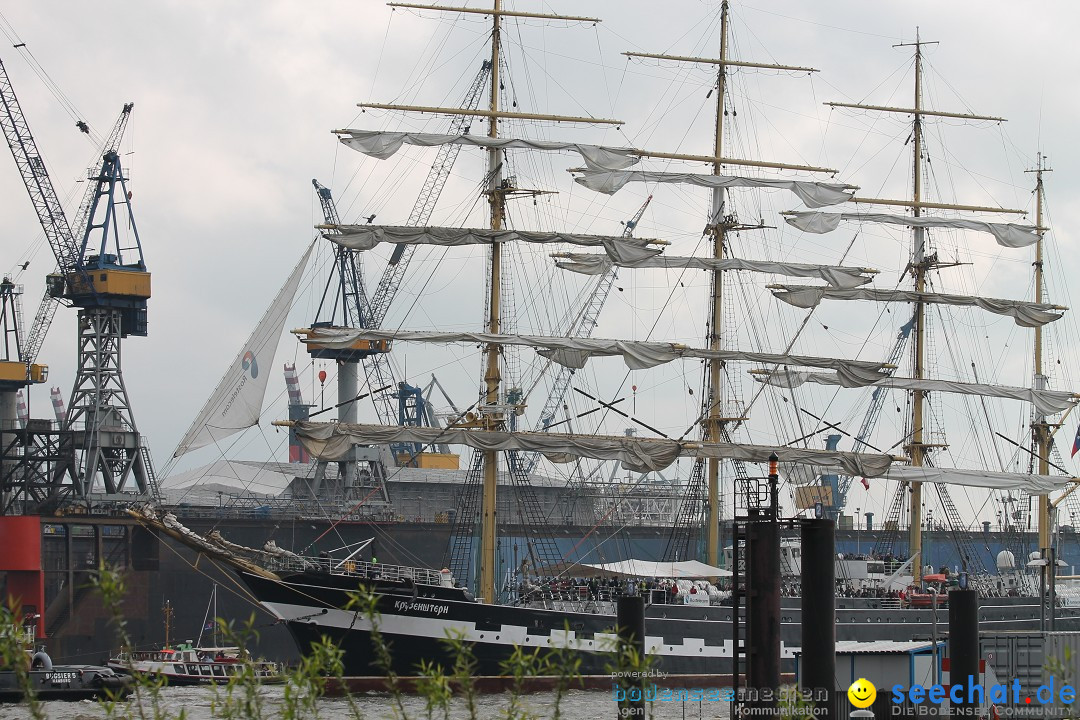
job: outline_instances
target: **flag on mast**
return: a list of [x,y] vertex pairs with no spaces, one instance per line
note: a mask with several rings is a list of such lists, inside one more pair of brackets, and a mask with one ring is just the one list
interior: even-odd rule
[[1080,449],[1080,424],[1078,427],[1073,446],[1071,454],[1071,457],[1074,457]]

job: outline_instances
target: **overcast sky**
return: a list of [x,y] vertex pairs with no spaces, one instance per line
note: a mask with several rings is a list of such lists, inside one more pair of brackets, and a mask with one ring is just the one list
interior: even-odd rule
[[[409,151],[393,170],[371,170],[373,162],[341,146],[328,131],[342,127],[440,130],[447,121],[358,112],[357,101],[457,104],[478,66],[488,29],[481,19],[392,10],[374,0],[229,4],[209,1],[65,3],[43,0],[5,2],[0,54],[71,218],[84,186],[76,181],[94,161],[95,147],[74,125],[80,118],[104,136],[125,102],[136,103],[124,148],[138,226],[153,281],[149,338],[130,338],[124,345],[125,376],[140,429],[149,439],[160,468],[322,220],[310,183],[313,177],[334,188],[346,221],[377,212],[379,223],[404,223],[432,153]],[[939,109],[1006,117],[1009,123],[943,123],[959,149],[931,150],[934,180],[961,202],[1033,209],[1030,169],[1039,150],[1050,156],[1047,188],[1055,249],[1050,251],[1052,300],[1069,306],[1067,280],[1080,274],[1075,227],[1080,220],[1080,166],[1077,32],[1080,6],[1069,0],[1023,3],[998,1],[898,2],[757,0],[733,3],[734,50],[738,58],[819,68],[814,79],[745,73],[735,111],[752,118],[762,134],[735,139],[745,155],[838,168],[839,178],[873,192],[903,197],[910,172],[899,117],[875,126],[867,115],[829,111],[827,100],[905,106],[911,103],[911,49],[891,46],[920,37],[942,44],[927,47],[928,99]],[[593,2],[518,2],[513,8],[600,16],[601,25],[522,22],[508,30],[510,70],[506,91],[525,110],[618,118],[627,122],[619,129],[574,128],[574,139],[705,154],[711,145],[709,79],[703,72],[626,60],[624,50],[715,56],[717,3],[687,0],[661,4],[610,0]],[[483,256],[474,252],[436,269],[421,265],[394,312],[411,327],[479,327],[483,282],[469,275]],[[2,269],[25,286],[24,317],[29,323],[53,263],[13,163],[0,161],[0,191],[6,199]],[[551,181],[574,231],[613,233],[641,202],[643,187],[611,202],[572,188],[562,171],[532,174]],[[960,257],[973,265],[966,288],[1010,298],[1030,291],[1029,256],[1000,260],[995,250]],[[627,281],[621,307],[596,335],[665,338],[646,332],[662,314],[663,294]],[[705,206],[659,196],[637,235],[697,242]],[[462,405],[469,405],[477,376],[477,354],[470,348],[447,360],[414,353],[407,361],[409,377],[423,383],[437,369]],[[60,311],[39,360],[52,368],[51,382],[69,394],[75,350],[74,312]],[[435,221],[475,225],[485,222],[465,165],[456,171]],[[848,261],[873,266],[902,259],[898,244],[882,257],[873,245],[856,244]],[[270,430],[247,447],[249,457],[282,456],[279,437]],[[318,298],[309,294],[294,314],[292,328],[309,321]],[[32,70],[27,51],[64,95],[66,108]],[[691,341],[702,325],[672,325],[673,339]],[[47,388],[33,391],[34,415],[49,413]],[[422,284],[444,299],[426,306],[415,299]],[[293,343],[283,343],[285,359],[308,364]],[[376,254],[367,271],[373,283],[386,256]],[[687,389],[697,384],[697,369],[679,371]],[[1028,384],[1021,364],[1008,384]],[[281,396],[284,385],[273,379],[269,396]],[[670,382],[650,402],[666,402]],[[536,294],[519,297],[519,303],[542,303]],[[703,291],[703,277],[686,284]],[[785,197],[778,210],[798,205]],[[575,164],[563,155],[557,168]]]

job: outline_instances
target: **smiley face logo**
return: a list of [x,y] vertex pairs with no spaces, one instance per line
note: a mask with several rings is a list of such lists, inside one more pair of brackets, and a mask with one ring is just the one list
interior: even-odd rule
[[849,687],[847,695],[849,700],[853,706],[860,709],[864,709],[872,705],[876,698],[876,687],[870,682],[864,678],[860,678]]

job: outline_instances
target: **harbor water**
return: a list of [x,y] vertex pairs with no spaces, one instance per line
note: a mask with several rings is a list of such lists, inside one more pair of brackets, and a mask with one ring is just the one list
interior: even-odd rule
[[[173,717],[183,708],[186,720],[208,720],[218,716],[214,714],[215,689],[210,687],[177,687],[164,689],[161,694],[162,707]],[[561,717],[565,720],[615,720],[619,714],[611,692],[597,691],[573,691],[565,695],[561,704]],[[676,702],[656,702],[646,716],[660,720],[700,720],[729,717],[730,705],[726,702]],[[104,709],[94,701],[66,702],[44,702],[45,716],[51,720],[95,720],[108,717]],[[398,717],[392,697],[380,696],[356,696],[355,701],[360,717],[375,720]],[[543,692],[524,695],[521,700],[530,717],[549,718],[553,713],[554,693]],[[489,720],[505,716],[509,694],[478,695],[478,718]],[[337,720],[354,717],[345,699],[325,698],[319,701],[319,717]],[[267,720],[280,716],[277,710],[282,701],[284,690],[282,686],[265,686],[260,690],[265,700],[263,715]],[[424,697],[404,696],[403,703],[406,717],[415,720],[428,717]],[[21,720],[32,717],[29,709],[21,705],[0,704],[0,720]],[[450,720],[465,720],[471,716],[461,701],[456,699],[449,715]],[[118,708],[117,717],[140,717],[132,699],[127,707]],[[146,706],[146,716],[153,716],[150,707]],[[441,711],[436,710],[432,717],[442,717]]]

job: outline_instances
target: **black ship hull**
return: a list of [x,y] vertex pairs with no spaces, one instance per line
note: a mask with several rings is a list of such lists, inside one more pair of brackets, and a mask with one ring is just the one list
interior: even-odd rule
[[[27,680],[37,699],[42,701],[59,700],[74,701],[125,696],[132,691],[130,678],[124,677],[105,667],[75,665],[29,671]],[[0,672],[0,702],[22,702],[26,697],[25,690],[14,671],[9,670]]]
[[[242,579],[267,610],[283,621],[302,652],[325,637],[343,649],[346,675],[383,675],[386,669],[378,665],[372,642],[372,622],[359,611],[347,609],[351,595],[362,586],[377,597],[376,628],[390,649],[394,673],[415,676],[421,661],[438,662],[446,669],[453,667],[453,653],[444,640],[455,636],[467,642],[481,676],[505,674],[501,666],[518,646],[549,651],[562,648],[581,659],[581,674],[608,674],[614,669],[615,617],[606,611],[604,603],[581,601],[551,609],[478,603],[459,589],[411,583],[380,581],[322,572],[306,572],[284,576],[280,582],[242,572]],[[732,607],[655,604],[646,606],[646,649],[655,671],[673,675],[727,674],[732,672],[734,639]],[[883,607],[887,601],[862,598],[838,600],[836,633],[838,641],[930,640],[936,622],[940,633],[948,628],[948,609]],[[1039,605],[1033,598],[984,598],[979,624],[986,631],[1036,631],[1039,627]],[[802,636],[800,598],[784,598],[781,621],[781,655],[783,670],[792,672]],[[1080,612],[1067,608],[1058,610],[1057,630],[1080,630]]]
[[[216,566],[174,540],[154,534],[127,517],[70,515],[62,517],[3,517],[0,529],[7,565],[0,572],[4,591],[22,598],[23,610],[43,615],[38,635],[47,638],[53,658],[64,663],[103,663],[120,648],[101,598],[91,590],[89,580],[101,561],[124,572],[128,593],[122,609],[136,649],[158,647],[165,640],[162,606],[167,599],[174,611],[173,628],[186,640],[196,640],[215,583],[220,587],[218,614],[225,619],[246,619],[255,611],[258,636],[252,648],[254,654],[287,664],[298,661],[298,629],[287,627],[261,605],[255,605],[228,568]],[[232,517],[215,508],[176,508],[181,521],[199,534],[217,530],[230,541],[256,548],[270,540],[287,549],[311,555],[375,536],[379,561],[391,564],[441,567],[451,528],[446,523],[342,521],[333,526],[329,520],[297,517]],[[931,619],[924,614],[912,630],[905,615],[895,619],[895,611],[878,615],[868,612],[873,601],[838,597],[838,640],[907,639],[930,636]],[[625,556],[662,557],[666,536],[654,527],[602,528],[593,537],[619,536],[619,553],[594,550],[584,544],[576,551],[591,559],[618,560]],[[1040,611],[1035,599],[984,600],[984,629],[1038,629]],[[849,553],[872,546],[878,532],[837,531],[837,551]],[[798,646],[799,598],[784,598],[784,646]],[[944,533],[926,533],[935,565],[956,565],[951,543]],[[990,564],[1006,539],[971,532],[979,550],[986,548],[985,564]],[[1079,534],[1062,533],[1058,555],[1071,564],[1080,554]],[[553,528],[570,550],[590,529],[568,525]],[[992,613],[990,602],[1014,602],[1005,613]],[[510,537],[522,530],[509,525],[499,530]],[[723,608],[711,608],[710,618],[720,611],[720,622],[724,622]],[[947,614],[939,613],[939,626],[945,628]],[[1061,624],[1072,620],[1060,620],[1058,629],[1080,629]],[[1035,544],[1034,535],[1023,538],[1029,547]]]

